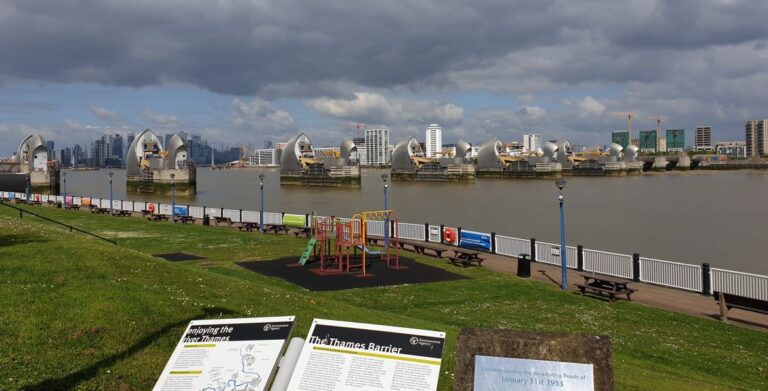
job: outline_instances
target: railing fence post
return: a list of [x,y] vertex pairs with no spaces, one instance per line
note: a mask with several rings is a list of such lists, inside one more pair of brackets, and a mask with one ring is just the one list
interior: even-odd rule
[[[396,227],[394,219],[389,221],[390,225],[390,231],[389,229],[390,237],[391,238],[395,238],[395,231]],[[398,238],[399,236],[399,231],[398,233]]]
[[430,236],[429,229],[429,223],[425,223],[424,225],[425,229],[425,242],[429,242],[430,240],[429,234]]
[[444,224],[441,224],[440,227],[440,243],[443,244],[444,244],[444,233],[443,235],[444,229]]
[[578,245],[577,248],[577,270],[580,271],[584,271],[584,262],[583,245]]
[[531,238],[530,241],[530,250],[531,262],[535,262],[537,258],[536,249],[536,240],[535,238]]
[[461,242],[461,237],[462,229],[461,227],[457,227],[456,245],[459,246]]
[[711,271],[709,263],[702,263],[702,294],[706,296],[711,295]]
[[638,282],[640,281],[641,273],[640,257],[639,253],[634,253],[632,257],[633,267],[633,281]]
[[495,232],[491,232],[491,252],[492,254],[496,254],[496,234]]

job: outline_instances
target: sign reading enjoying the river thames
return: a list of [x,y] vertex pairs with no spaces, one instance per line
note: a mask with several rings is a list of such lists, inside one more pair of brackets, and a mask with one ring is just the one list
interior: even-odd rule
[[287,390],[317,390],[330,391],[355,389],[374,390],[391,390],[434,391],[437,387],[446,333],[441,332],[359,323],[315,319],[309,332],[307,340],[302,350]]
[[294,324],[294,316],[283,317],[201,320],[191,321],[153,389],[157,391],[164,390],[266,390],[275,372],[276,365],[284,349]]
[[550,390],[575,391],[594,391],[593,374],[593,365],[553,361],[522,359],[475,355],[474,391],[521,390],[533,390],[546,391]]

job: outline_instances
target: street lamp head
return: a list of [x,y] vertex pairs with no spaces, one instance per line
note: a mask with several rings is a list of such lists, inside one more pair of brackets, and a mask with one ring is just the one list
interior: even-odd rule
[[263,180],[265,177],[263,173],[261,175],[260,173],[258,177],[260,181],[264,181]]
[[171,173],[170,176],[172,180],[174,180],[176,175],[174,174],[176,173]]
[[389,176],[385,173],[381,175],[382,180],[385,184],[387,181],[388,177]]
[[564,178],[560,178],[555,181],[556,186],[561,190],[563,190],[566,184],[566,182]]

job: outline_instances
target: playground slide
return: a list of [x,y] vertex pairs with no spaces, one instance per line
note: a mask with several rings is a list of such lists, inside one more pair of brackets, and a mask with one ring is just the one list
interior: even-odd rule
[[302,255],[299,261],[300,266],[301,265],[305,265],[314,248],[316,244],[316,239],[312,238],[308,243],[307,246]]
[[355,247],[366,252],[366,254],[373,255],[381,255],[385,253],[382,251],[375,251],[369,250],[368,246],[364,247],[362,245],[358,245]]

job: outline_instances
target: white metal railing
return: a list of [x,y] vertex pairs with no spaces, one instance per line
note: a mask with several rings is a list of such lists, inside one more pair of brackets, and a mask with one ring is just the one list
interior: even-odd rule
[[403,239],[425,241],[425,229],[424,225],[407,223],[402,223],[398,222],[396,226],[398,238]]
[[264,212],[264,224],[282,224],[282,213],[270,212]]
[[672,262],[642,257],[640,259],[640,281],[698,292],[702,291],[702,273],[701,266]]
[[137,201],[133,203],[133,211],[136,212],[141,212],[142,210],[146,210],[146,203],[144,202],[139,202]]
[[516,257],[520,254],[530,254],[530,240],[522,239],[500,235],[496,235],[495,239],[496,241],[496,253],[509,256]]
[[628,255],[595,250],[583,249],[584,263],[584,270],[603,274],[617,276],[627,278],[632,278],[632,256]]
[[[385,221],[367,220],[366,223],[366,235],[379,236],[384,237],[384,233]],[[391,235],[391,232],[386,232],[390,235]]]
[[759,275],[741,272],[712,268],[711,271],[711,286],[713,292],[722,292],[755,299],[768,301],[768,276]]
[[133,211],[134,203],[133,201],[122,201],[121,206],[121,210],[128,211]]
[[188,210],[189,215],[194,218],[198,218],[200,219],[204,218],[204,208],[202,207],[190,206]]
[[241,221],[240,210],[234,209],[222,209],[222,217],[227,218],[228,218],[233,222],[239,222]]
[[211,217],[222,217],[222,209],[220,208],[212,208],[206,207],[205,210],[205,214]]
[[[560,266],[562,264],[561,257],[561,246],[557,244],[536,241],[536,261]],[[566,246],[566,260],[568,268],[578,268],[577,248],[572,246]]]
[[253,211],[243,210],[242,213],[242,222],[256,223],[260,223],[260,212],[258,211]]

